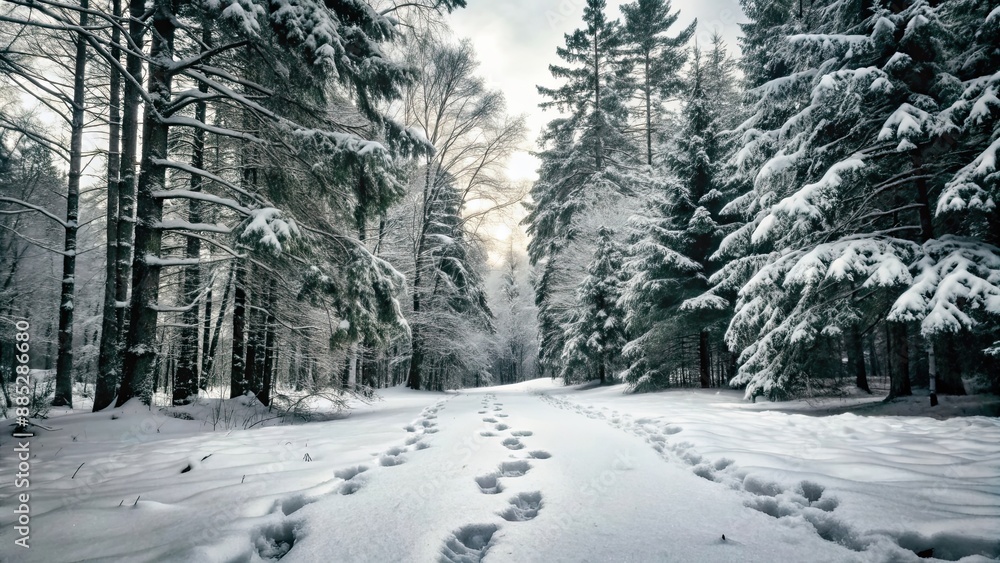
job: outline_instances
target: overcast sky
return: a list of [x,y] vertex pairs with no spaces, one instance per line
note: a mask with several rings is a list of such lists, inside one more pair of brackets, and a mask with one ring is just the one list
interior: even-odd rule
[[[564,34],[581,27],[585,0],[468,0],[468,8],[457,11],[452,18],[455,35],[472,39],[482,64],[480,72],[492,86],[504,91],[511,114],[527,114],[529,129],[527,149],[534,149],[535,141],[544,124],[554,116],[551,112],[542,112],[537,106],[541,99],[536,90],[536,85],[557,86],[547,69],[550,64],[561,63],[556,54],[556,47],[564,44]],[[737,0],[674,0],[673,7],[681,13],[675,30],[682,29],[697,17],[699,42],[705,44],[714,30],[721,33],[735,55],[738,50],[736,39],[739,33],[738,23],[744,19]],[[526,154],[520,154],[511,162],[511,172],[515,179],[531,178],[538,163]],[[619,6],[629,0],[608,0],[610,18],[620,18]]]

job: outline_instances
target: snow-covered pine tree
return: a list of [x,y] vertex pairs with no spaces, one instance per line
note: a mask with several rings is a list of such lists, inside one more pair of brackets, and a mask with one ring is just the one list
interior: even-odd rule
[[[191,79],[208,85],[210,99],[226,100],[253,117],[256,131],[237,126],[208,129],[215,134],[247,140],[252,148],[266,145],[262,137],[282,141],[269,146],[285,147],[291,164],[308,155],[323,154],[323,160],[312,160],[347,172],[355,169],[349,165],[362,159],[378,172],[393,154],[409,154],[415,148],[428,147],[399,124],[386,116],[380,105],[400,98],[403,85],[412,80],[414,71],[384,56],[382,45],[395,40],[399,26],[393,8],[380,12],[365,2],[343,2],[329,5],[311,0],[288,0],[276,11],[260,1],[222,6],[217,3],[177,5],[156,0],[150,24],[156,29],[150,49],[150,92],[146,112],[141,173],[139,177],[130,319],[118,405],[137,394],[146,396],[155,365],[157,321],[161,269],[179,264],[161,260],[164,200],[191,199],[186,190],[167,190],[168,169],[200,174],[226,187],[243,202],[213,198],[211,202],[239,212],[246,219],[237,232],[280,250],[283,235],[292,233],[289,220],[262,191],[244,192],[231,181],[171,160],[168,141],[172,128],[207,128],[183,113],[204,97],[195,89],[172,93],[175,83]],[[273,48],[298,61],[314,92],[328,86],[349,118],[339,121],[338,103],[321,104],[315,120],[296,119],[296,103],[268,105],[269,101],[288,101],[292,93],[256,82],[230,65],[218,65],[243,52],[264,53]],[[367,275],[355,277],[327,276],[348,281],[383,277],[386,265],[370,255],[353,233],[341,231],[334,214],[308,227],[312,241],[338,254],[320,262],[323,268],[370,268]],[[219,47],[181,59],[177,52],[183,45],[199,41],[185,37],[194,26],[185,25],[185,18],[207,18],[220,17]],[[371,290],[380,295],[379,306],[395,312],[394,299],[383,295],[379,288],[394,285],[392,279],[382,279]],[[463,0],[406,4],[436,10],[448,10],[465,5]],[[259,68],[274,76],[290,70],[279,59],[265,60]],[[359,127],[354,116],[362,117],[366,123]]]
[[[744,143],[734,159],[745,180],[753,182],[753,189],[728,207],[747,215],[749,222],[724,240],[718,257],[731,259],[713,281],[721,287],[739,288],[736,313],[726,337],[731,348],[741,352],[739,374],[733,383],[747,385],[747,396],[781,396],[809,384],[812,376],[840,374],[844,340],[857,343],[859,334],[885,328],[892,375],[890,397],[909,394],[910,325],[921,320],[923,337],[931,338],[943,328],[969,327],[957,312],[988,306],[995,287],[989,280],[989,248],[978,258],[964,252],[966,242],[954,243],[946,222],[934,219],[931,203],[949,178],[971,163],[955,146],[965,132],[943,113],[962,92],[955,73],[961,65],[945,43],[945,37],[976,33],[967,20],[949,18],[947,9],[920,1],[869,4],[830,0],[797,15],[794,5],[763,11],[782,37],[777,43],[753,23],[747,38],[746,73],[753,89],[753,116],[740,127]],[[965,290],[943,296],[942,307],[925,307],[913,294],[917,286],[939,297],[934,275],[957,270],[989,283],[985,287],[964,277]],[[936,324],[930,310],[949,310],[951,319]],[[848,356],[859,354],[859,346],[848,346]],[[959,266],[944,264],[957,255]],[[971,264],[982,266],[973,275]],[[767,47],[771,57],[760,56]]]
[[654,138],[662,128],[664,103],[683,88],[679,75],[687,57],[686,46],[697,25],[696,20],[672,38],[667,34],[679,17],[679,11],[672,12],[671,0],[638,0],[621,7],[624,18],[622,50],[626,64],[630,67],[630,79],[635,90],[642,122],[643,139],[646,155],[646,165],[654,165]]
[[462,217],[462,197],[454,182],[447,177],[437,179],[443,183],[427,211],[428,226],[426,230],[428,267],[425,273],[428,288],[424,295],[423,306],[424,318],[413,320],[425,324],[428,337],[424,343],[423,360],[438,366],[425,383],[426,388],[442,391],[449,385],[463,386],[461,381],[449,381],[449,377],[478,373],[486,368],[486,355],[481,348],[486,339],[474,337],[492,333],[494,329],[493,314],[487,301],[476,250],[464,230],[464,221]]
[[730,309],[724,299],[709,293],[708,278],[719,265],[710,259],[725,233],[719,214],[726,200],[719,172],[724,150],[719,121],[727,101],[732,99],[731,73],[726,72],[730,63],[720,40],[707,58],[695,49],[680,118],[681,128],[670,141],[664,177],[654,191],[648,214],[635,219],[635,230],[626,269],[631,277],[622,298],[632,339],[625,350],[630,367],[621,375],[632,388],[648,389],[669,386],[672,374],[684,364],[685,358],[676,342],[693,335],[697,336],[699,382],[704,388],[711,385],[710,327],[725,320]]
[[627,193],[634,189],[635,180],[622,165],[635,163],[637,155],[627,135],[628,114],[625,102],[628,83],[624,80],[625,66],[620,56],[621,34],[619,21],[607,19],[605,0],[587,0],[584,12],[585,27],[565,36],[565,47],[557,48],[557,53],[569,66],[549,66],[554,78],[566,80],[559,88],[538,87],[539,92],[549,100],[541,104],[541,108],[555,108],[567,115],[548,123],[539,142],[543,149],[537,154],[542,162],[539,179],[532,188],[529,213],[524,222],[532,239],[529,245],[529,257],[533,266],[542,268],[543,272],[536,290],[536,301],[540,317],[540,363],[554,373],[563,347],[565,311],[552,300],[559,298],[560,272],[556,267],[568,246],[578,245],[587,238],[578,236],[576,219],[597,201],[609,202],[616,194]]
[[[944,347],[945,371],[938,370],[937,392],[963,393],[961,373],[979,373],[994,390],[1000,390],[1000,342],[996,342],[1000,321],[1000,189],[997,161],[1000,143],[1000,8],[981,2],[958,0],[941,4],[938,13],[945,33],[937,38],[947,59],[946,73],[937,78],[943,102],[928,135],[908,139],[918,146],[911,150],[915,163],[934,171],[929,162],[950,161],[929,187],[931,195],[943,184],[936,200],[928,199],[936,215],[933,227],[938,238],[924,241],[921,256],[910,267],[915,280],[893,305],[890,319],[919,322],[921,334],[927,339],[931,357],[939,357]],[[971,347],[974,353],[959,355],[950,350],[956,346]],[[896,137],[909,138],[897,128]]]
[[618,304],[623,288],[623,249],[615,240],[613,231],[602,227],[597,234],[597,245],[593,259],[588,268],[588,275],[581,283],[578,290],[578,306],[566,330],[566,340],[561,355],[561,375],[566,382],[583,381],[597,377],[603,385],[620,363],[621,352],[626,340],[625,314]]

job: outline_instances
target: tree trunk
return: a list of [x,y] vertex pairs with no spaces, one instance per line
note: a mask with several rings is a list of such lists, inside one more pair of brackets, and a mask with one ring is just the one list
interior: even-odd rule
[[864,355],[863,342],[861,331],[857,325],[853,325],[849,330],[846,340],[846,344],[848,357],[848,364],[853,369],[857,388],[862,390],[867,393],[871,393],[867,378],[867,374]]
[[421,309],[421,288],[428,223],[430,219],[430,209],[433,197],[431,188],[433,163],[429,157],[426,164],[421,213],[421,219],[420,230],[414,255],[414,270],[412,308],[415,320],[411,330],[411,351],[407,386],[412,389],[417,390],[421,389],[422,379],[421,371],[424,354],[418,319]]
[[[73,339],[76,255],[79,212],[80,180],[82,173],[82,147],[85,112],[85,85],[87,56],[86,49],[87,41],[81,33],[76,39],[73,105],[70,141],[70,150],[63,264],[59,313],[56,385],[52,406],[72,406]],[[88,27],[89,0],[80,0],[80,28]]]
[[890,359],[890,390],[886,400],[912,395],[909,376],[909,360],[907,328],[906,323],[890,322],[887,326],[887,341],[888,355]]
[[937,389],[937,373],[935,347],[934,337],[930,337],[927,342],[927,352],[929,371],[929,396],[930,406],[933,407],[938,405]]
[[946,395],[967,395],[962,378],[962,371],[961,358],[959,352],[960,348],[960,344],[957,339],[956,335],[947,334],[942,338],[944,347],[943,354],[945,362],[945,368],[938,373],[937,384],[937,389],[938,393]]
[[247,296],[245,287],[247,274],[245,265],[242,259],[236,258],[234,281],[234,310],[232,322],[232,332],[233,336],[231,357],[230,394],[231,399],[245,394],[246,388],[246,383],[244,379],[245,366],[244,361],[244,350],[246,346],[246,322]]
[[124,83],[124,99],[122,127],[122,141],[118,193],[119,218],[117,237],[117,262],[115,274],[115,296],[117,312],[118,355],[117,362],[120,371],[122,359],[121,349],[127,333],[129,291],[131,276],[136,188],[137,183],[135,166],[138,152],[140,97],[140,87],[142,79],[143,61],[137,50],[142,50],[146,27],[143,17],[145,10],[145,0],[129,0],[129,37],[134,47],[126,50],[126,70],[128,75]]
[[709,330],[701,330],[699,337],[700,380],[701,388],[709,388],[711,385],[710,363]]
[[207,359],[211,342],[212,324],[213,300],[213,289],[210,281],[210,285],[206,290],[202,309],[201,332],[201,355],[199,358],[199,370],[201,374],[199,381],[199,388],[202,390],[207,390],[209,386],[208,380],[211,374],[204,369],[208,363]]
[[249,305],[249,310],[247,314],[248,321],[246,350],[243,362],[243,370],[242,379],[244,387],[244,391],[250,391],[256,394],[260,389],[256,378],[257,358],[257,354],[259,346],[259,335],[261,323],[257,322],[259,314],[254,308],[260,306],[260,301],[259,290],[250,294]]
[[349,357],[349,369],[347,383],[348,388],[353,391],[357,389],[358,374],[359,348],[359,344],[356,342],[350,346],[348,357]]
[[[180,337],[180,354],[178,360],[177,382],[174,388],[173,401],[174,405],[191,403],[191,397],[198,396],[199,386],[198,337],[199,328],[198,309],[195,300],[201,287],[201,266],[196,263],[187,266],[184,273],[183,294],[183,302],[186,309],[182,315],[182,325]],[[192,167],[196,169],[204,169],[205,131],[200,128],[195,128],[193,142]],[[185,257],[190,260],[199,260],[201,252],[201,239],[190,235],[186,241]],[[200,201],[196,199],[188,199],[188,223],[197,224],[202,222]],[[206,22],[203,26],[201,52],[208,51],[212,43],[210,23]],[[200,123],[206,123],[206,102],[198,101],[195,107],[195,120]],[[190,174],[190,190],[195,193],[201,192],[203,181],[199,174]],[[200,82],[198,88],[203,95],[208,93],[207,84]]]
[[646,133],[647,155],[647,165],[653,166],[652,139],[652,116],[651,114],[652,108],[650,74],[650,53],[646,51],[644,61],[645,68],[644,73],[645,87],[644,92],[646,111]]
[[[220,309],[215,322],[214,330],[211,330],[210,319],[206,321],[206,337],[209,332],[213,332],[211,338],[206,347],[204,347],[202,372],[205,377],[210,377],[213,371],[215,355],[218,344],[220,340],[222,326],[229,301],[229,297],[231,289],[234,284],[235,267],[231,266],[220,304]],[[212,312],[209,307],[208,313]]]
[[267,311],[265,324],[264,349],[264,355],[261,373],[262,383],[257,399],[264,405],[270,406],[274,374],[276,329],[276,318],[275,313],[277,301],[277,280],[271,278],[266,305]]
[[[107,172],[106,233],[106,262],[101,334],[94,394],[93,413],[108,407],[114,400],[120,372],[119,344],[120,340],[116,302],[116,274],[118,262],[119,190],[121,159],[120,151],[121,119],[121,77],[117,66],[110,64],[109,138]],[[121,31],[116,26],[112,30],[111,55],[116,61],[120,60]],[[113,0],[113,13],[116,18],[121,17],[121,0]]]
[[168,158],[169,126],[161,121],[159,116],[167,115],[171,96],[172,75],[168,66],[173,59],[174,49],[173,44],[176,20],[169,0],[154,0],[152,24],[154,30],[149,58],[149,95],[155,102],[145,110],[143,129],[143,155],[136,197],[137,217],[135,228],[135,252],[132,269],[132,289],[122,383],[117,403],[118,407],[138,393],[147,404],[150,400],[149,385],[155,363],[156,351],[157,312],[161,266],[155,260],[160,257],[162,238],[158,225],[162,219],[163,201],[154,195],[165,188],[166,168],[161,161]]

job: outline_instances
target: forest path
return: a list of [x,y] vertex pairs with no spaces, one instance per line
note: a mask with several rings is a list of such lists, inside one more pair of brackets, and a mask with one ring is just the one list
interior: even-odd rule
[[552,401],[527,391],[493,388],[486,391],[466,391],[417,417],[409,427],[434,431],[417,439],[424,449],[400,453],[405,461],[367,473],[365,483],[350,495],[328,495],[296,513],[299,539],[282,561],[297,562],[332,561],[496,562],[573,561],[760,561],[799,560],[807,552],[811,561],[859,561],[857,554],[820,538],[807,524],[794,528],[776,524],[773,518],[743,505],[745,494],[695,476],[685,464],[663,459],[643,438],[571,409],[553,408]]
[[[444,393],[389,389],[372,405],[360,405],[339,420],[244,430],[215,430],[204,422],[177,419],[137,403],[97,414],[75,413],[58,418],[58,431],[39,433],[31,442],[31,550],[13,551],[14,511],[0,512],[0,562],[153,561],[220,563],[299,562],[473,563],[723,561],[919,561],[915,553],[933,547],[938,558],[974,562],[999,557],[997,492],[1000,485],[1000,421],[980,416],[942,421],[912,417],[815,417],[754,410],[735,393],[690,391],[624,396],[620,386],[583,390],[538,380],[512,386]],[[0,506],[11,506],[21,490],[16,487],[11,456],[0,458]]]

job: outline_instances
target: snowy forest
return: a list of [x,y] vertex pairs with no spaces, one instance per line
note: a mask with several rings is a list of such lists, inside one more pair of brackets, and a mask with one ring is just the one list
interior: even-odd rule
[[[835,390],[850,382],[866,392],[879,385],[895,398],[934,383],[936,393],[965,394],[963,376],[997,390],[1000,298],[1000,217],[996,208],[1000,71],[1000,14],[987,2],[746,2],[738,53],[717,34],[700,44],[667,0],[643,0],[624,5],[621,20],[610,18],[605,1],[587,0],[579,29],[566,35],[550,84],[537,86],[551,118],[537,142],[538,180],[530,184],[508,179],[505,162],[526,143],[526,124],[484,80],[473,45],[450,34],[445,16],[466,3],[454,0],[402,4],[201,2],[101,4],[8,0],[2,14],[0,167],[2,388],[9,409],[18,320],[32,323],[33,368],[53,370],[40,392],[58,406],[91,396],[94,410],[163,392],[182,405],[208,388],[226,388],[232,398],[252,391],[265,406],[284,388],[362,392],[397,385],[438,390],[517,382],[544,375],[575,381],[623,382],[637,391],[683,386],[733,386],[772,399]],[[522,218],[528,239],[497,241],[490,226]]]
[[1000,559],[1000,207],[1000,4],[991,0],[0,0],[0,422],[0,503],[0,561],[352,562],[745,561],[913,562],[933,558],[971,563]]

